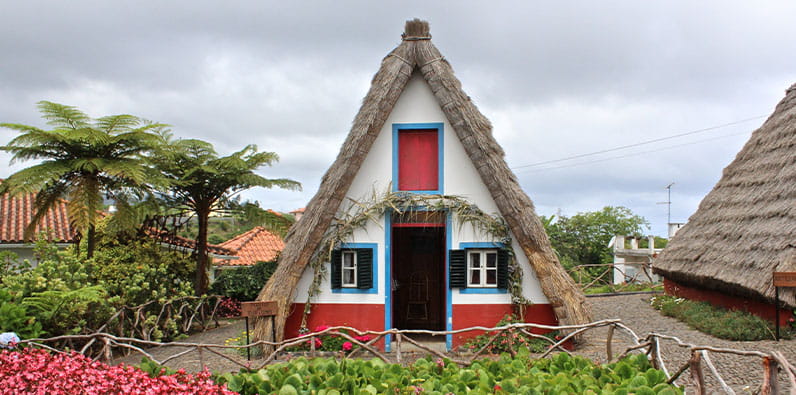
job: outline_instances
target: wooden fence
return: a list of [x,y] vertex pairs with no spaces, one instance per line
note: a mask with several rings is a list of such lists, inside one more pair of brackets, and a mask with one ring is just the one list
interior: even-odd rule
[[[402,346],[408,343],[429,354],[448,359],[461,366],[468,366],[483,354],[488,347],[507,331],[518,331],[530,337],[537,338],[549,343],[547,350],[538,357],[545,358],[555,351],[571,353],[563,346],[577,335],[600,328],[607,328],[605,355],[608,362],[620,359],[629,354],[642,352],[646,354],[654,367],[663,371],[668,378],[668,383],[685,386],[687,378],[683,376],[686,371],[690,372],[690,383],[695,393],[702,394],[708,393],[705,377],[705,371],[713,376],[721,390],[729,394],[736,394],[721,376],[711,359],[710,354],[729,354],[757,359],[762,364],[764,376],[759,388],[761,394],[779,394],[778,373],[780,369],[785,372],[791,390],[796,389],[796,368],[779,352],[748,351],[689,344],[676,337],[663,334],[651,333],[642,338],[616,318],[582,325],[554,326],[534,324],[513,324],[497,327],[475,327],[451,331],[403,330],[392,329],[384,331],[360,331],[354,328],[339,326],[279,342],[259,341],[246,346],[179,342],[163,343],[102,333],[83,335],[60,336],[52,338],[23,340],[21,344],[41,347],[56,352],[63,352],[47,344],[63,344],[66,340],[87,344],[79,352],[84,353],[88,352],[90,344],[97,342],[102,345],[101,351],[93,357],[112,362],[114,349],[124,349],[139,353],[162,365],[194,351],[198,353],[200,365],[205,366],[204,353],[211,353],[223,358],[244,369],[252,369],[251,365],[231,357],[225,350],[261,347],[270,349],[254,369],[259,369],[273,362],[290,347],[308,343],[311,348],[310,354],[315,356],[314,339],[326,335],[339,336],[360,347],[348,353],[337,354],[345,358],[351,358],[363,353],[368,353],[386,362],[405,362]],[[445,353],[426,346],[413,339],[411,335],[421,334],[435,336],[455,335],[472,331],[482,331],[492,334],[491,339],[478,350],[468,355]],[[671,342],[691,355],[689,360],[671,374],[662,357],[661,342]],[[187,348],[159,361],[145,349],[165,346]],[[614,338],[618,333],[628,339],[631,345],[616,355],[613,348]],[[394,350],[390,355],[378,349],[376,344],[389,335],[394,338]],[[545,331],[559,330],[568,334],[557,340],[533,333],[533,329]],[[509,343],[510,354],[515,355],[521,345]],[[365,335],[372,336],[367,342],[356,339]]]

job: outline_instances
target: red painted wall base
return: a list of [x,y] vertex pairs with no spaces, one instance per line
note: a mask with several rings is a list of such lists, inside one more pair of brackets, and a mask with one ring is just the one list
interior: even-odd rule
[[[517,313],[514,305],[510,304],[480,305],[464,304],[453,305],[453,323],[452,327],[454,330],[477,326],[493,327],[502,319],[507,315]],[[551,305],[547,304],[534,304],[526,307],[524,312],[525,322],[547,325],[557,325],[558,323]],[[471,331],[453,335],[453,348],[455,349],[467,342],[467,341],[485,332],[482,331]],[[534,330],[534,333],[545,333],[545,331],[538,330]]]
[[[384,330],[384,306],[375,304],[324,304],[313,304],[311,313],[308,318],[307,327],[312,330],[321,325],[334,326],[348,326],[362,330],[368,330],[379,331]],[[481,326],[492,327],[507,315],[515,313],[513,304],[473,305],[460,304],[453,306],[453,329],[462,329],[475,326]],[[533,304],[524,309],[525,322],[549,325],[557,325],[558,321],[550,304]],[[286,339],[299,336],[299,331],[304,308],[304,303],[294,303],[292,311],[286,321],[284,335]],[[454,349],[465,343],[469,339],[478,336],[483,331],[473,331],[455,335],[452,342]],[[534,331],[539,334],[544,331]],[[383,348],[383,343],[378,345]]]
[[[664,278],[664,290],[666,294],[684,298],[691,300],[707,302],[715,306],[722,307],[727,309],[745,311],[760,317],[774,323],[776,318],[775,307],[773,304],[753,299],[749,299],[725,294],[717,291],[704,289],[688,286]],[[788,309],[779,309],[780,325],[782,327],[789,325],[789,319],[793,317],[793,311]]]

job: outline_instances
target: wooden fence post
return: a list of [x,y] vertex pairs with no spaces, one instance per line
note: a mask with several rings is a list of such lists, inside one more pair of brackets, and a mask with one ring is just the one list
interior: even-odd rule
[[612,345],[612,339],[614,334],[615,326],[611,324],[608,328],[608,331],[606,341],[606,346],[607,362],[609,362],[610,363],[613,358]]
[[764,374],[763,381],[760,394],[764,395],[775,394],[779,394],[777,375],[778,365],[777,361],[773,358],[769,357],[764,357],[763,360]]
[[695,393],[702,395],[706,394],[705,387],[704,377],[703,373],[701,369],[701,353],[697,350],[692,351],[692,356],[689,362],[689,366],[691,373],[692,378],[694,382],[695,389]]

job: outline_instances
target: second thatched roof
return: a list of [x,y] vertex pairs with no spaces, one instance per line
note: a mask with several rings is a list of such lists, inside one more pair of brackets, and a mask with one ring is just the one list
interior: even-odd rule
[[[702,200],[697,211],[671,241],[660,257],[653,263],[654,271],[673,281],[741,296],[773,301],[774,293],[772,271],[796,271],[796,262],[793,255],[796,250],[796,83],[787,90],[785,98],[777,105],[773,113],[760,128],[755,131],[731,164],[724,169],[722,177],[709,194]],[[784,300],[792,307],[796,307],[793,290],[785,291]]]

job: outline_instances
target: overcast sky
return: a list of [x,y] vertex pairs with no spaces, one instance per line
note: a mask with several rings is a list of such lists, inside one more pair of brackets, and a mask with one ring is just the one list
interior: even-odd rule
[[[458,1],[423,2],[326,1],[304,2],[128,1],[0,1],[0,121],[43,125],[34,104],[41,99],[74,105],[93,116],[127,113],[172,125],[176,136],[206,139],[225,155],[251,143],[280,155],[280,164],[259,170],[266,177],[290,177],[304,184],[304,192],[256,189],[243,196],[282,212],[305,206],[319,185],[320,177],[334,159],[382,58],[399,43],[405,20],[417,17],[430,21],[434,43],[453,66],[465,90],[494,125],[494,133],[540,214],[574,214],[613,205],[625,206],[650,220],[652,234],[666,234],[666,186],[672,182],[672,221],[686,221],[751,134],[762,123],[796,78],[796,2],[691,2],[474,2]],[[9,155],[0,154],[0,178],[29,164],[8,165]],[[0,146],[16,134],[0,129]],[[612,151],[568,160],[558,160],[605,150]],[[686,136],[639,144],[688,132]]]

